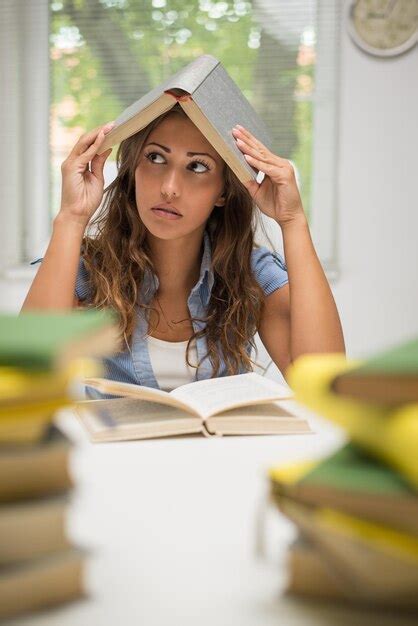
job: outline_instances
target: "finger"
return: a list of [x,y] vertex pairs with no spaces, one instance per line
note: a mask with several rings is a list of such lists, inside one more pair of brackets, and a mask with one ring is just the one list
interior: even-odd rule
[[267,175],[271,175],[273,173],[278,171],[276,166],[265,162],[251,156],[252,155],[244,154],[244,157],[250,165]]
[[70,156],[75,157],[81,156],[95,141],[98,135],[102,130],[106,133],[110,131],[114,127],[114,122],[110,122],[98,127],[82,135],[77,142],[71,151]]
[[98,134],[95,140],[87,150],[83,154],[78,157],[78,162],[83,164],[88,163],[97,155],[100,149],[101,144],[104,142],[105,136],[103,129],[101,129]]
[[291,171],[293,168],[291,164],[288,160],[273,153],[269,150],[247,130],[243,127],[239,125],[236,125],[238,132],[241,136],[236,138],[238,144],[238,140],[245,142],[238,146],[242,149],[243,145],[253,148],[251,152],[250,149],[246,150],[250,155],[262,161],[281,168],[289,169],[289,164]]
[[254,157],[269,163],[275,164],[281,167],[285,166],[286,161],[276,155],[269,150],[259,141],[249,133],[243,133],[239,130],[238,130],[235,138],[240,149],[244,152],[248,152]]
[[257,147],[251,146],[251,144],[246,141],[242,139],[237,137],[236,139],[237,145],[244,154],[247,153],[261,161],[272,164],[278,167],[288,169],[290,163],[288,160],[281,157],[275,154],[268,150],[261,150]]
[[235,128],[240,134],[242,138],[246,140],[249,144],[259,148],[259,149],[264,151],[269,152],[269,151],[266,146],[253,135],[248,130],[243,127],[239,125],[236,125]]
[[243,141],[248,145],[254,147],[258,147],[256,142],[253,138],[252,140],[248,135],[246,135],[238,129],[234,128],[232,132],[236,140],[239,139]]
[[239,139],[236,140],[238,148],[245,154],[247,154],[264,162],[274,162],[274,157],[271,153],[264,155],[256,148],[251,146],[245,142]]
[[100,155],[95,155],[91,162],[91,171],[94,176],[99,180],[103,181],[104,179],[103,173],[104,165],[108,157],[111,154],[112,150],[111,148]]
[[260,154],[259,150],[249,147],[243,143],[241,144],[238,139],[237,144],[245,156],[247,155],[256,159],[265,166],[268,165],[285,170],[288,165],[288,161],[277,156],[269,152],[267,156]]

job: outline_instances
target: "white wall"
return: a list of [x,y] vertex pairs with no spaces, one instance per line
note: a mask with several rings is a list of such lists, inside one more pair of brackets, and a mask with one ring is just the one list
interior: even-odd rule
[[342,38],[342,74],[340,108],[340,161],[338,241],[340,278],[335,285],[334,291],[342,319],[349,353],[360,356],[418,333],[418,156],[418,47],[398,58],[382,60],[361,53],[344,34]]
[[[348,352],[353,356],[360,356],[418,333],[418,204],[417,200],[418,160],[418,47],[403,56],[389,60],[382,60],[360,53],[343,29],[342,40],[339,139],[339,208],[338,243],[340,272],[333,289],[342,319]],[[18,310],[28,287],[28,279],[14,276],[12,281],[0,281],[0,310]]]

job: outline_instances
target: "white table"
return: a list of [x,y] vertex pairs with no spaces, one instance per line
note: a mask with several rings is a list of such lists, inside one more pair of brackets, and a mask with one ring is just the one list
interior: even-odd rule
[[14,626],[132,626],[237,626],[348,625],[363,626],[410,623],[386,614],[364,613],[355,609],[331,606],[291,599],[282,594],[285,578],[284,553],[295,532],[290,523],[275,510],[270,509],[264,518],[266,533],[266,555],[262,558],[256,554],[256,539],[260,507],[267,490],[266,470],[273,464],[322,455],[337,447],[342,439],[341,433],[311,413],[298,407],[299,414],[308,416],[316,434],[264,437],[236,437],[209,439],[197,437],[92,445],[80,425],[72,415],[65,415],[60,422],[77,443],[72,458],[73,472],[77,485],[70,512],[69,529],[73,539],[91,550],[87,563],[86,578],[89,598],[13,621]]

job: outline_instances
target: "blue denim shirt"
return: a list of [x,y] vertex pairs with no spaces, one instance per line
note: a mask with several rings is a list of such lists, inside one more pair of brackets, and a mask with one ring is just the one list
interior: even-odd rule
[[[112,357],[104,359],[105,377],[114,380],[142,385],[159,389],[158,383],[154,374],[149,354],[147,337],[148,325],[143,310],[138,306],[137,323],[130,347]],[[287,269],[283,259],[277,252],[271,252],[265,246],[252,249],[251,264],[254,276],[267,296],[288,282]],[[192,289],[187,301],[189,312],[192,318],[201,318],[205,317],[214,281],[214,275],[211,265],[211,247],[209,235],[205,230],[204,237],[204,247],[198,281]],[[207,351],[207,345],[205,336],[196,339],[196,346],[198,361],[203,359],[196,371],[195,380],[211,379],[212,369],[209,357],[205,356]],[[88,300],[91,295],[88,273],[82,259],[80,259],[75,291],[78,299],[82,301]],[[140,294],[141,302],[149,304],[159,286],[158,277],[149,270],[145,274]],[[102,398],[106,396],[90,388],[86,389],[87,396],[91,398]],[[198,320],[193,320],[193,327],[196,332],[204,329],[205,323]],[[219,377],[228,374],[221,353],[221,366]],[[251,346],[248,342],[247,353],[251,353]],[[244,368],[238,373],[245,373]]]

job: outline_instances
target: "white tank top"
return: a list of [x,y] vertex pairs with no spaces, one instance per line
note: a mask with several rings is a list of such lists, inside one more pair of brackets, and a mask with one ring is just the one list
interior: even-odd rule
[[[148,335],[148,345],[150,358],[155,377],[161,389],[165,391],[169,391],[181,385],[195,381],[196,368],[190,367],[186,362],[186,349],[188,341],[174,342],[166,341]],[[194,340],[191,345],[189,353],[191,363],[197,366],[197,352]]]

